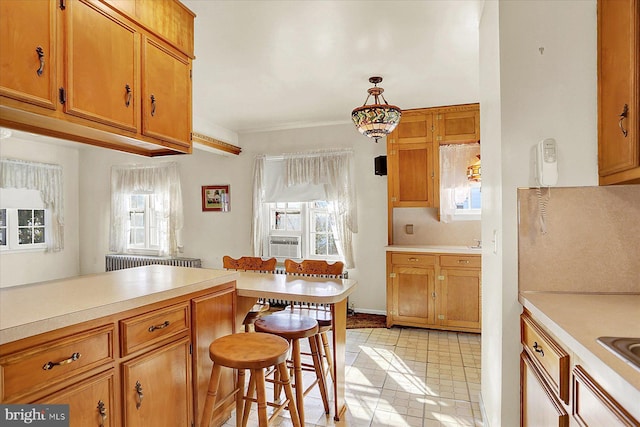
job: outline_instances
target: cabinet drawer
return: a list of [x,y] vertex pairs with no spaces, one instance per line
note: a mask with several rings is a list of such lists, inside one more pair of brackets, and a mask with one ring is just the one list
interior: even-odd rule
[[139,350],[148,347],[189,330],[189,306],[187,303],[169,307],[120,321],[121,343],[122,356],[126,356]]
[[552,388],[558,395],[561,400],[568,404],[569,400],[569,355],[539,326],[526,310],[521,316],[521,341],[525,350],[540,369]]
[[113,361],[113,326],[109,325],[101,328],[43,343],[23,351],[5,356],[0,359],[0,376],[2,382],[0,402],[15,401],[17,397],[51,386],[107,363]]
[[433,255],[410,253],[392,253],[391,260],[392,265],[422,266],[434,266],[436,257]]
[[472,255],[440,255],[440,267],[466,267],[481,268],[481,257]]
[[613,399],[607,392],[602,389],[600,385],[589,376],[582,366],[578,365],[573,370],[573,414],[575,419],[578,420],[580,426],[626,426],[630,427],[639,425],[638,421],[636,420]]

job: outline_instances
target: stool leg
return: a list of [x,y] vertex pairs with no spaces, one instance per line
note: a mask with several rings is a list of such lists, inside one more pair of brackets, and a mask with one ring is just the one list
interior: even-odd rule
[[237,379],[236,402],[236,427],[242,427],[242,420],[240,416],[243,410],[244,402],[244,397],[245,375],[245,369],[238,369]]
[[304,425],[305,421],[304,406],[304,386],[302,380],[302,373],[300,349],[300,344],[298,339],[293,339],[292,346],[292,352],[294,372],[294,380],[296,399],[296,405],[299,415],[301,424]]
[[326,332],[322,332],[320,335],[321,337],[324,350],[324,354],[327,360],[329,372],[332,380],[333,381],[335,382],[333,364],[333,359]]
[[321,356],[319,352],[319,338],[317,334],[309,338],[309,343],[318,385],[323,403],[326,415],[330,413],[328,400],[323,366],[323,362]]
[[[244,405],[244,409],[242,415],[242,427],[247,427],[248,420],[250,413],[251,406],[252,402],[248,399]],[[250,377],[247,393],[247,398],[249,399],[253,398],[253,395],[255,391],[255,379],[252,371]],[[240,416],[238,412],[235,413],[237,418]]]
[[297,410],[297,406],[294,402],[294,397],[292,388],[286,365],[286,363],[280,363],[277,368],[282,382],[286,397],[290,401],[288,406],[294,427],[302,427],[298,411]]
[[264,373],[264,368],[258,369],[252,369],[252,374],[255,379],[255,384],[257,392],[258,413],[259,427],[268,427],[268,420],[266,408],[267,407],[266,400],[265,380]]
[[212,370],[210,379],[206,398],[202,417],[200,427],[209,427],[213,413],[215,403],[219,384],[220,380],[221,368],[219,365],[213,364]]

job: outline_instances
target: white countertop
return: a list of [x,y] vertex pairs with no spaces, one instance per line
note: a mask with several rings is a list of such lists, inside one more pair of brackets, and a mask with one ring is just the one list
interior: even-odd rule
[[561,341],[567,352],[574,354],[585,367],[591,376],[636,418],[640,418],[640,371],[597,342],[597,338],[603,336],[630,337],[640,337],[640,294],[631,295],[530,292],[520,293],[520,301],[545,328]]
[[281,274],[242,273],[234,271],[153,265],[139,267],[0,289],[0,344],[6,343],[60,328],[114,314],[138,307],[208,289],[236,280],[236,289],[239,296],[272,298],[323,303],[334,303],[345,299],[355,288],[357,281],[345,279],[329,279],[293,276]]
[[278,274],[268,274],[245,272],[240,272],[237,281],[237,296],[258,297],[330,304],[343,300],[352,293],[358,283],[354,280],[346,279],[334,279]]
[[233,271],[202,269],[156,265],[127,269],[5,288],[0,289],[0,344],[60,328],[114,314],[119,312],[206,289],[235,280],[239,274]]
[[409,252],[432,253],[450,253],[455,254],[478,255],[482,255],[482,248],[474,249],[467,246],[441,245],[389,245],[385,247],[387,252]]

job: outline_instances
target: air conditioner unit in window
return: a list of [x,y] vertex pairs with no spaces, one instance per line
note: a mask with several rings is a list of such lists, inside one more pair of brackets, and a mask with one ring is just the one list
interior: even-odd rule
[[301,253],[300,236],[269,236],[269,256],[273,257],[294,258],[301,258]]

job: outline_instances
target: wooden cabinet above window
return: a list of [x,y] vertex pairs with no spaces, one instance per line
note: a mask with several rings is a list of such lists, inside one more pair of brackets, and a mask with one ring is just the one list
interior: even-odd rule
[[53,0],[30,2],[28,8],[22,0],[3,0],[0,4],[2,68],[0,75],[0,126],[66,139],[148,156],[191,153],[192,103],[191,70],[193,55],[193,13],[176,0],[151,1],[145,0],[67,0],[63,3]]

